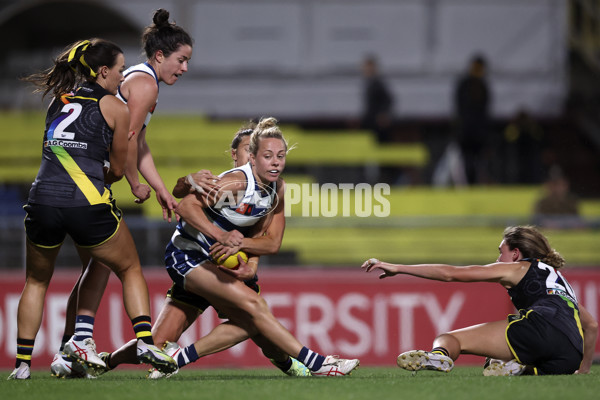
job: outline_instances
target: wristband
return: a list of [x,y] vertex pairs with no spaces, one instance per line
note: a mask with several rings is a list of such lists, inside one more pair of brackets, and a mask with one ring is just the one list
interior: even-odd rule
[[186,179],[187,183],[191,185],[192,189],[193,187],[195,191],[201,194],[205,194],[205,192],[203,188],[196,183],[192,176],[192,174],[188,174],[186,177]]

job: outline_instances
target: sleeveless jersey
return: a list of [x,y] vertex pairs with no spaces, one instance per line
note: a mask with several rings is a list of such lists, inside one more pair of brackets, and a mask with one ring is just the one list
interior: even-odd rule
[[[258,184],[253,175],[250,163],[243,166],[231,169],[219,175],[220,176],[236,171],[242,171],[247,179],[246,191],[238,197],[237,203],[225,201],[204,210],[208,219],[215,225],[225,231],[237,230],[246,236],[253,225],[270,212],[274,206],[276,190],[276,181],[264,189]],[[209,260],[209,248],[216,241],[208,237],[181,219],[171,239],[171,245],[180,250],[190,250],[200,252]]]
[[[156,82],[158,89],[159,87],[159,83],[156,72],[151,65],[146,62],[138,64],[127,69],[124,73],[125,78],[129,75],[133,73],[139,72],[148,74],[154,78]],[[148,113],[145,119],[142,129],[143,129],[149,124],[150,120],[158,102],[158,97],[156,102],[152,108]],[[117,95],[117,97],[125,103],[127,103],[127,99],[123,96],[119,88]]]
[[532,263],[527,272],[517,285],[507,290],[516,309],[532,309],[537,313],[543,316],[552,325],[566,335],[575,347],[583,351],[583,333],[579,316],[578,303],[575,293],[567,281],[557,269],[538,260],[524,259]]
[[28,203],[64,208],[109,203],[111,196],[110,190],[105,187],[103,167],[106,153],[112,143],[113,132],[106,122],[100,110],[99,101],[110,93],[99,85],[86,83],[79,87],[76,91],[54,99],[47,112],[41,166],[29,193]]

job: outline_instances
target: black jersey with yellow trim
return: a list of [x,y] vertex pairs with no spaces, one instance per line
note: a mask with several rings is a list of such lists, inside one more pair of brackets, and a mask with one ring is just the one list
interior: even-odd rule
[[97,84],[85,83],[74,91],[54,99],[47,112],[41,163],[39,171],[31,188],[28,201],[33,204],[39,204],[57,207],[74,207],[106,203],[110,202],[110,191],[105,187],[103,167],[106,154],[112,143],[113,133],[101,112],[99,105],[100,100],[110,93]]
[[548,322],[567,336],[575,347],[583,351],[583,332],[580,320],[578,302],[574,291],[562,274],[555,268],[537,259],[524,259],[531,263],[529,268],[525,275],[518,284],[507,290],[514,306],[519,310],[526,310],[530,309],[546,318]]

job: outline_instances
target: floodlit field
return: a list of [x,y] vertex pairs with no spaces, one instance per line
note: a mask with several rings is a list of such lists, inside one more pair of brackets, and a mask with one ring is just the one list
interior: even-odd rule
[[567,376],[483,377],[479,367],[457,367],[449,374],[424,371],[415,374],[396,368],[383,368],[361,367],[349,378],[292,378],[284,376],[273,369],[237,370],[185,370],[170,379],[150,382],[144,379],[143,370],[111,372],[95,380],[61,380],[51,377],[49,372],[34,372],[31,381],[5,381],[9,372],[5,371],[0,386],[3,399],[38,399],[85,400],[106,399],[114,400],[139,399],[254,399],[258,400],[331,399],[345,400],[358,399],[424,399],[484,399],[488,400],[543,399],[598,399],[600,366],[594,366],[592,374]]

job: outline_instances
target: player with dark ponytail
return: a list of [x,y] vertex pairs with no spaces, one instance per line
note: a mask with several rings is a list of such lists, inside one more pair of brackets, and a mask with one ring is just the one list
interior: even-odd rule
[[[51,69],[23,78],[45,94],[52,93],[54,97],[47,112],[40,169],[32,185],[25,208],[26,254],[26,281],[17,310],[17,350],[15,368],[8,379],[29,379],[34,342],[41,324],[45,297],[53,272],[56,259],[66,235],[70,236],[80,250],[108,266],[122,282],[124,304],[137,338],[138,359],[166,371],[172,371],[176,366],[174,360],[153,344],[151,331],[149,296],[134,242],[107,185],[123,178],[127,156],[129,116],[128,108],[115,96],[122,80],[125,61],[121,48],[100,38],[75,42],[59,55]],[[76,347],[71,349],[87,367],[105,366],[96,353],[93,338],[81,339],[81,347],[72,342],[66,344]],[[107,149],[111,166],[104,167]]]
[[[177,202],[165,185],[156,168],[146,140],[146,129],[158,101],[159,83],[174,84],[187,69],[188,62],[191,58],[193,41],[185,30],[169,20],[169,12],[163,9],[154,11],[152,23],[144,29],[142,37],[142,46],[147,57],[146,62],[132,66],[124,72],[124,79],[118,90],[117,97],[126,104],[130,114],[130,120],[128,131],[127,167],[125,174],[138,204],[150,198],[151,190],[148,185],[140,183],[138,170],[156,192],[157,199],[163,208],[164,217],[170,221],[171,211],[177,206]],[[80,253],[86,271],[74,287],[69,298],[65,327],[60,350],[55,356],[51,368],[53,375],[60,377],[80,377],[83,375],[72,372],[74,365],[68,357],[62,355],[62,351],[68,340],[79,331],[93,332],[94,319],[108,280],[110,271],[97,260]],[[208,189],[212,189],[214,176],[210,174],[203,183]]]

